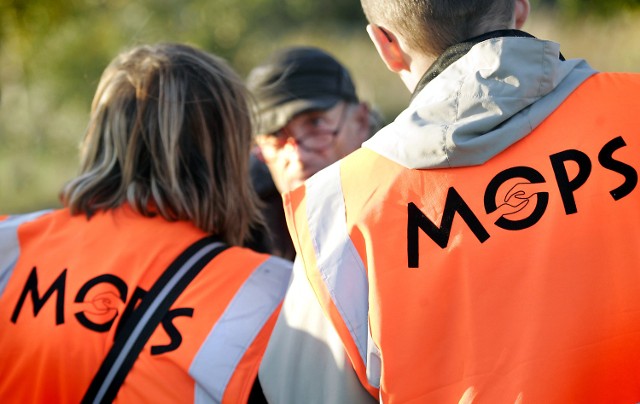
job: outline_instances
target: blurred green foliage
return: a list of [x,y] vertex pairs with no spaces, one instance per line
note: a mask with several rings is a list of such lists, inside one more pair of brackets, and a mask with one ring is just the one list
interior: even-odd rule
[[608,17],[626,10],[634,9],[640,6],[640,0],[539,0],[531,2],[535,5],[539,3],[556,7],[562,14],[570,18],[574,18],[585,15],[586,13],[602,17]]
[[196,44],[233,61],[237,54],[256,42],[283,32],[285,27],[293,29],[304,24],[342,23],[364,25],[358,2],[346,2],[339,0],[327,0],[320,2],[305,0],[218,0],[214,1],[196,0],[146,0],[133,2],[126,0],[72,0],[61,2],[50,0],[1,0],[2,20],[0,31],[4,46],[20,64],[22,78],[27,86],[45,81],[52,85],[51,94],[60,101],[84,101],[91,96],[98,74],[113,56],[125,47],[147,42],[170,41],[182,41]]
[[[0,0],[0,213],[28,211],[57,205],[57,192],[65,181],[75,175],[78,163],[77,150],[88,116],[90,103],[102,70],[117,53],[134,45],[166,41],[191,43],[226,58],[242,76],[275,49],[294,44],[309,44],[327,49],[347,65],[354,75],[361,97],[377,106],[389,121],[408,103],[409,95],[401,83],[380,61],[364,30],[366,23],[358,0],[65,0]],[[558,20],[593,13],[610,18],[614,14],[640,5],[640,0],[532,0],[533,7],[543,6],[552,11],[543,17]],[[634,14],[616,19],[615,30],[620,31],[638,25]],[[579,42],[567,41],[569,49],[563,47],[563,54],[585,56]],[[534,25],[534,34],[555,36],[559,29],[545,25]],[[623,68],[640,64],[637,54],[626,52]],[[606,42],[615,37],[607,25],[600,34]],[[586,51],[593,49],[595,44],[587,35]],[[623,38],[635,44],[633,37],[625,31]],[[604,63],[609,63],[610,55],[603,51]],[[568,25],[566,37],[576,36]],[[596,31],[600,25],[590,25],[587,29]],[[603,45],[606,50],[617,48]]]

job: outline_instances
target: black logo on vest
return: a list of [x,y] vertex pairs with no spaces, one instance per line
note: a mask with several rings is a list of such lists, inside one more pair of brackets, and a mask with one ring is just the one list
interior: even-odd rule
[[[75,319],[84,327],[92,331],[101,333],[109,332],[120,314],[119,326],[123,324],[147,292],[137,286],[127,301],[129,287],[123,280],[114,275],[104,274],[89,280],[79,289],[73,302],[83,309],[74,313]],[[67,269],[63,270],[44,293],[40,294],[37,268],[33,267],[26,281],[11,318],[12,323],[16,323],[28,296],[31,297],[34,319],[38,315],[47,302],[55,295],[55,325],[61,325],[65,323],[64,305],[67,281]],[[164,317],[161,324],[170,339],[170,344],[151,346],[151,355],[157,355],[173,351],[179,348],[182,342],[182,336],[172,320],[178,317],[193,317],[194,308],[176,308],[169,311]],[[124,302],[124,310],[119,313]],[[119,327],[115,334],[119,333]]]
[[[487,185],[484,196],[484,208],[487,215],[498,215],[499,217],[494,223],[498,228],[514,231],[522,230],[534,226],[543,216],[549,203],[549,195],[540,184],[545,184],[546,180],[542,174],[533,168],[524,166],[520,166],[507,169],[497,174]],[[419,232],[423,232],[443,250],[448,245],[454,216],[458,214],[478,240],[483,243],[490,238],[490,234],[457,190],[452,186],[448,191],[439,227],[432,221],[412,201],[407,204],[407,263],[409,268],[419,268]],[[588,155],[579,150],[571,149],[550,156],[550,161],[566,215],[578,213],[574,192],[586,183],[592,171],[592,162]],[[622,184],[609,192],[613,199],[617,201],[627,196],[636,188],[638,181],[638,172],[631,166],[614,158],[613,154],[617,150],[627,145],[622,137],[616,137],[603,146],[598,155],[598,163],[604,168],[622,175],[624,179]],[[501,205],[496,204],[499,191],[506,184],[510,185]],[[578,168],[577,174],[570,178],[566,162],[573,162]],[[526,215],[515,215],[526,211]]]

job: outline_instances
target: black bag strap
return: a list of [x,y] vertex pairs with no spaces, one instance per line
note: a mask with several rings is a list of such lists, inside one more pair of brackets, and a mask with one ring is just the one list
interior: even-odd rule
[[212,236],[207,236],[197,241],[190,246],[173,261],[142,299],[138,307],[133,311],[115,339],[114,343],[93,379],[81,403],[111,403],[115,398],[122,384],[144,346],[173,303],[200,271],[216,256],[229,247],[221,242],[219,238]]

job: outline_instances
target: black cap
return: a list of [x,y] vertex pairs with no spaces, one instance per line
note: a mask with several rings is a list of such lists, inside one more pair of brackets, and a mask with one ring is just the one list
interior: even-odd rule
[[255,131],[257,134],[272,133],[282,128],[296,115],[305,111],[315,109],[328,109],[334,106],[338,101],[357,102],[356,90],[350,75],[346,68],[326,52],[312,47],[292,47],[274,54],[263,64],[258,66],[251,71],[247,80],[247,85],[257,101],[258,126]]

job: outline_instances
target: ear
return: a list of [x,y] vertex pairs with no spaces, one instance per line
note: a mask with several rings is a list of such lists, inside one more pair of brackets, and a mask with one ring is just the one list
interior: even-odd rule
[[367,31],[381,58],[390,71],[398,73],[404,70],[408,70],[409,67],[404,57],[404,53],[401,48],[398,38],[390,31],[373,24],[369,24],[367,27]]
[[515,3],[514,15],[515,19],[515,29],[521,29],[525,23],[528,17],[530,10],[530,5],[529,0],[516,0]]

